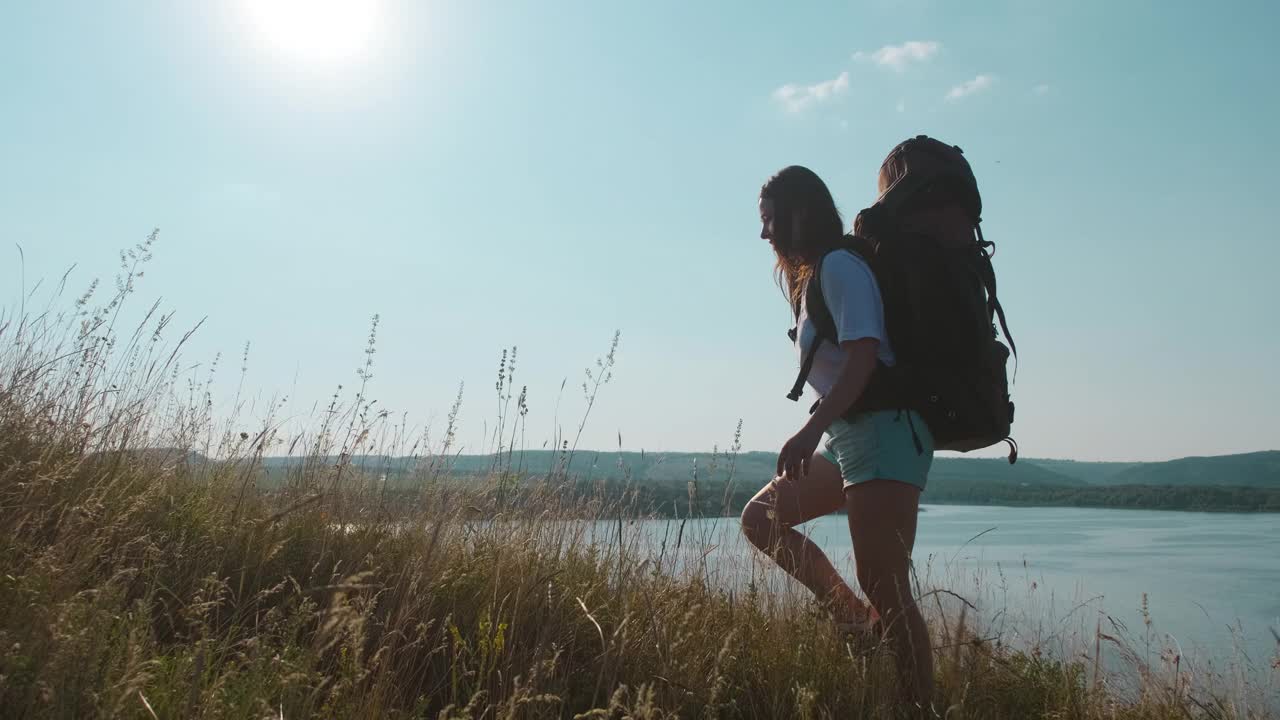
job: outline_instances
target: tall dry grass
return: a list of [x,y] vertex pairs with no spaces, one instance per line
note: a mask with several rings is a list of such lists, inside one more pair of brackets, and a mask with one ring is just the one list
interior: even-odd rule
[[[376,340],[376,320],[355,394],[336,394],[311,430],[289,436],[273,411],[253,430],[239,431],[240,419],[214,418],[213,389],[176,362],[186,336],[170,342],[172,319],[154,307],[128,332],[116,328],[155,236],[124,255],[115,293],[100,303],[90,291],[60,310],[10,309],[0,320],[0,701],[4,717],[270,718],[442,718],[893,717],[901,714],[891,662],[882,646],[845,641],[816,607],[750,561],[745,581],[725,584],[710,564],[716,537],[677,521],[657,543],[640,534],[649,513],[629,496],[596,496],[571,480],[573,440],[555,439],[565,458],[556,471],[534,478],[520,472],[517,437],[523,434],[524,392],[511,413],[515,350],[498,374],[497,463],[485,481],[450,474],[457,406],[435,444],[396,424],[367,397]],[[1090,664],[1019,651],[975,633],[964,611],[950,615],[936,604],[937,711],[949,718],[1082,718],[1265,717],[1175,673],[1147,669],[1135,692],[1118,692]],[[416,455],[410,488],[390,489],[374,456]],[[262,487],[264,455],[299,457],[280,486]],[[612,348],[584,388],[592,402],[613,366]]]

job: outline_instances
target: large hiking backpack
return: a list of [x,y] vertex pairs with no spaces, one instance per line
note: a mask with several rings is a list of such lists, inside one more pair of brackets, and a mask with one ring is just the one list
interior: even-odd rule
[[[1017,446],[1010,436],[1014,410],[1009,393],[1006,363],[1016,349],[996,294],[996,280],[990,257],[993,244],[983,239],[980,228],[981,201],[972,172],[960,149],[920,135],[897,146],[885,162],[896,181],[888,186],[875,204],[858,215],[857,234],[846,235],[842,244],[826,253],[850,250],[868,262],[881,289],[888,338],[897,359],[893,368],[879,363],[860,399],[843,414],[847,417],[879,409],[917,410],[930,429],[937,449],[967,452],[1005,442],[1010,445],[1009,463],[1017,460]],[[971,216],[974,230],[967,239],[946,239],[905,231],[899,221],[910,206],[935,191],[960,200]],[[818,337],[803,359],[799,376],[788,397],[798,401],[821,342],[836,342],[835,324],[821,291],[821,260],[805,290],[805,305]],[[997,321],[1009,346],[998,340]]]

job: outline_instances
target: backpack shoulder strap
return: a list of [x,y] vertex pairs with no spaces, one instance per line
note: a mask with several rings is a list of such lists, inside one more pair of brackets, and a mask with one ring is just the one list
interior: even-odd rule
[[800,370],[794,383],[787,395],[788,400],[798,401],[803,394],[804,386],[812,369],[812,366],[817,353],[818,348],[822,342],[822,337],[817,337],[812,345],[805,354],[802,362]]
[[828,250],[820,260],[807,284],[805,295],[805,301],[809,319],[814,325],[819,337],[836,343],[837,333],[833,316],[827,303],[822,289],[821,278],[822,263],[834,253],[840,251],[849,251],[867,263],[875,275],[875,268],[873,264],[875,249],[870,240],[852,234],[844,236],[840,243]]
[[[869,262],[872,251],[869,241],[854,235],[846,235],[841,243],[828,250],[818,262],[817,266],[806,283],[804,294],[805,307],[809,321],[813,324],[816,332],[815,340],[804,354],[799,373],[787,397],[791,400],[798,401],[802,394],[813,364],[817,351],[823,342],[837,343],[837,332],[834,319],[824,297],[821,284],[821,274],[822,264],[831,253],[843,250],[850,250]],[[796,307],[796,314],[798,318],[800,308]]]

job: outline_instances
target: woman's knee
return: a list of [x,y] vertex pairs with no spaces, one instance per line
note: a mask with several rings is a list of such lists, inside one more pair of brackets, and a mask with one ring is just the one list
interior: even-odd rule
[[744,508],[740,517],[742,532],[753,545],[763,548],[771,544],[775,533],[776,517],[771,504],[765,498],[761,497],[763,493],[751,499]]

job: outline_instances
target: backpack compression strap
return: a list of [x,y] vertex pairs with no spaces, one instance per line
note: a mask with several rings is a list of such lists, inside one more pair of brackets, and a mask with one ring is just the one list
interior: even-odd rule
[[989,251],[994,247],[994,243],[984,240],[979,219],[975,226],[978,239],[979,251],[984,261],[981,266],[982,279],[988,293],[988,312],[998,318],[1002,332],[1008,341],[1013,355],[1017,359],[1016,345],[1008,329],[1004,311],[998,300],[996,292],[996,281],[993,267],[990,260],[993,253]]

